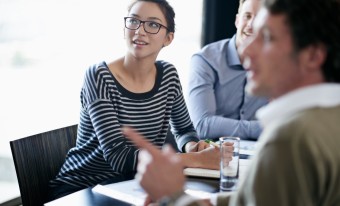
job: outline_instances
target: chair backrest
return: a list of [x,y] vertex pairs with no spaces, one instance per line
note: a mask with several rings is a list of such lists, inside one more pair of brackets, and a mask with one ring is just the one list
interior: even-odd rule
[[69,149],[76,145],[77,125],[70,126],[42,133],[9,142],[11,149],[17,176],[21,195],[22,203],[24,206],[28,206],[32,205],[36,206],[43,205],[46,201],[48,190],[48,182],[55,177],[60,169],[65,160],[66,155]]

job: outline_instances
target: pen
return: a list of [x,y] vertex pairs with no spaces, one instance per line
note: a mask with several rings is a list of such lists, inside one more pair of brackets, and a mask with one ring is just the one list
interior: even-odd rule
[[205,142],[213,146],[218,147],[219,147],[219,144],[216,143],[208,139],[206,139]]

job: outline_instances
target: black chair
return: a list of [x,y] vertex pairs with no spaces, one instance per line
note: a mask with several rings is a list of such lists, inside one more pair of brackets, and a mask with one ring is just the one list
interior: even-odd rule
[[14,162],[21,195],[22,204],[25,206],[32,206],[30,205],[38,206],[43,205],[46,201],[48,189],[48,182],[56,176],[65,160],[66,155],[69,149],[76,145],[77,125],[70,126],[42,133],[16,140],[10,141],[10,145]]

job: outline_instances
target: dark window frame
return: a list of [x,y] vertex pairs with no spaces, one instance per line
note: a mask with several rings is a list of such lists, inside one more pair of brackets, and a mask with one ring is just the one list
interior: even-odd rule
[[202,25],[201,44],[201,48],[207,44],[223,39],[232,37],[236,33],[235,20],[239,3],[239,0],[203,0],[203,12]]

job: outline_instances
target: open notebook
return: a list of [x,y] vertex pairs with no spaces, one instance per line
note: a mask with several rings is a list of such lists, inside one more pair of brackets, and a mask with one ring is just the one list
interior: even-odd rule
[[220,171],[218,170],[207,169],[199,168],[186,168],[184,170],[184,174],[187,176],[204,177],[211,178],[220,178]]
[[[188,176],[202,177],[211,178],[220,178],[220,171],[218,170],[207,169],[199,168],[185,168],[184,170],[184,174]],[[240,179],[246,171],[249,164],[251,160],[249,159],[240,159],[239,168],[239,173]]]
[[[247,167],[249,164],[251,156],[254,155],[256,147],[256,141],[242,140],[241,139],[240,146],[240,164],[239,168],[240,172],[239,175],[240,177],[244,174],[247,169]],[[199,168],[185,168],[184,170],[184,174],[188,176],[202,177],[211,178],[220,178],[220,172],[219,170],[215,170]]]

